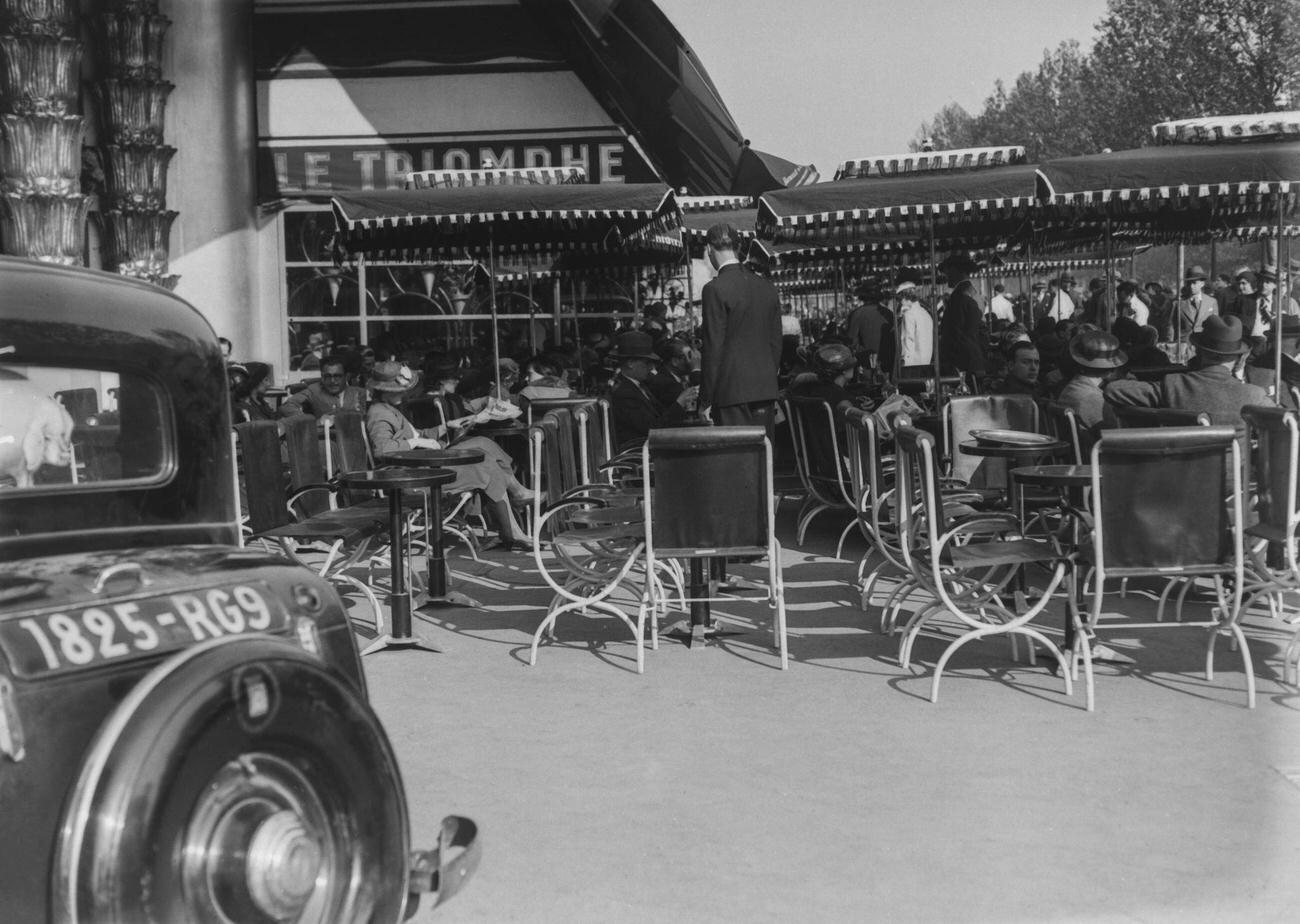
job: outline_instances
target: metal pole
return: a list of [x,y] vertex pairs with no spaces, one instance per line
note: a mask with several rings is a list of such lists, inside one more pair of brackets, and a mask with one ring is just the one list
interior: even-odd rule
[[1276,278],[1274,292],[1274,315],[1273,324],[1274,342],[1275,386],[1274,399],[1279,405],[1283,405],[1282,342],[1282,327],[1283,297],[1281,281],[1282,275],[1282,237],[1284,232],[1283,219],[1283,197],[1279,192],[1277,206],[1277,258],[1274,265]]
[[1111,217],[1108,210],[1106,218],[1105,263],[1105,283],[1103,291],[1106,302],[1101,308],[1098,320],[1103,330],[1109,331],[1112,325],[1111,318],[1113,311],[1117,309],[1117,295],[1114,275],[1113,256],[1112,225]]
[[498,399],[504,400],[501,384],[500,371],[499,326],[496,287],[494,236],[494,228],[490,225],[488,254],[492,340],[494,363],[494,379]]
[[1177,247],[1177,259],[1176,263],[1177,285],[1174,308],[1175,318],[1175,348],[1177,356],[1177,361],[1181,363],[1186,361],[1182,344],[1182,312],[1178,306],[1178,302],[1181,297],[1183,282],[1186,270],[1185,265],[1185,245],[1180,242]]
[[540,352],[536,340],[536,323],[535,319],[536,313],[536,303],[534,299],[533,280],[531,271],[531,267],[527,267],[527,293],[529,305],[529,340],[531,353],[535,355]]

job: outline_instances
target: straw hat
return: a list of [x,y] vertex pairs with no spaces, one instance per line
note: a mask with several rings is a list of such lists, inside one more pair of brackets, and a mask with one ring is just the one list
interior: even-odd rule
[[1119,368],[1127,363],[1127,357],[1121,349],[1118,338],[1112,334],[1099,330],[1089,330],[1081,331],[1070,343],[1069,352],[1076,366],[1085,369],[1100,371],[1107,371]]
[[376,362],[372,369],[370,377],[366,384],[367,388],[381,392],[403,392],[411,390],[418,386],[422,377],[420,373],[412,370],[409,366],[394,361]]

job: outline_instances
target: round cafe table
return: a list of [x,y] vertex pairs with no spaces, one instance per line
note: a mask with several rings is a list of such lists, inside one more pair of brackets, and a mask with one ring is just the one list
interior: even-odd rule
[[[481,608],[480,602],[451,589],[443,545],[442,528],[442,495],[441,486],[428,492],[429,504],[426,520],[426,543],[429,550],[427,590],[417,598],[416,607],[453,605]],[[451,447],[440,449],[409,449],[386,454],[383,458],[384,462],[403,467],[474,465],[485,460],[485,453],[479,449]]]
[[386,469],[342,473],[337,480],[345,487],[360,490],[377,490],[386,495],[389,502],[391,584],[389,597],[390,611],[390,632],[381,636],[363,650],[362,655],[393,648],[416,648],[437,652],[442,650],[413,633],[411,622],[412,601],[405,579],[409,551],[402,507],[403,490],[436,489],[429,493],[439,496],[441,486],[455,480],[454,472],[438,468],[390,468]]
[[1015,481],[1012,475],[1013,468],[1027,466],[1046,455],[1050,455],[1070,449],[1070,444],[1060,440],[1046,440],[1021,444],[985,442],[977,440],[969,440],[959,443],[958,448],[962,454],[981,457],[1008,459],[1006,479],[1006,502],[1009,507],[1014,506],[1015,490]]

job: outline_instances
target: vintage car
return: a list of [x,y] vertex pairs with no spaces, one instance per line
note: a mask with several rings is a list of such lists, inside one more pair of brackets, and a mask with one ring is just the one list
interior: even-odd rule
[[240,545],[227,380],[215,333],[194,308],[158,287],[105,273],[0,257],[0,831],[0,920],[19,922],[395,922],[413,913],[421,890],[449,898],[478,864],[478,834],[468,819],[447,818],[435,850],[411,852],[404,790],[392,749],[368,701],[359,656],[340,598],[325,580],[283,558]]

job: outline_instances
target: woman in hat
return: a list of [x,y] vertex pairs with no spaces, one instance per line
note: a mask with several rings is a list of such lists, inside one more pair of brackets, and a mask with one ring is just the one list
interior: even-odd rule
[[934,319],[926,307],[921,303],[919,289],[912,282],[904,282],[898,286],[896,293],[900,303],[899,316],[899,351],[900,365],[904,368],[911,366],[929,366],[933,359],[934,337]]
[[232,364],[227,368],[230,379],[233,417],[238,422],[242,422],[277,419],[275,411],[266,401],[265,394],[271,383],[269,376],[271,368],[268,364],[260,362],[249,362],[242,365]]
[[[375,363],[367,386],[376,396],[366,415],[366,429],[374,458],[378,460],[391,453],[416,448],[439,449],[444,445],[438,437],[446,435],[446,427],[416,429],[400,410],[400,404],[418,388],[422,376],[405,365],[395,362]],[[483,462],[451,467],[457,479],[444,488],[448,493],[479,491],[486,497],[496,519],[501,546],[510,551],[524,550],[528,547],[517,539],[522,533],[514,519],[510,504],[528,504],[535,495],[515,478],[510,457],[493,441],[484,437],[471,437],[456,444],[461,448],[477,449],[485,453]]]

